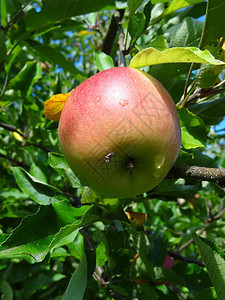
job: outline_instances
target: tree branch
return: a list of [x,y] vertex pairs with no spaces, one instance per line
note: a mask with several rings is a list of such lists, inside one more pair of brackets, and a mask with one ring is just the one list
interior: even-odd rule
[[189,82],[191,75],[194,65],[194,63],[192,63],[188,72],[187,78],[185,83],[184,92],[182,97],[178,103],[177,104],[178,108],[179,106],[183,106],[185,103],[187,99],[186,100],[187,94],[187,93]]
[[119,37],[119,42],[118,40],[120,54],[119,65],[120,67],[124,67],[125,65],[124,47],[124,35],[122,26],[119,22],[119,28],[120,32]]
[[[187,104],[184,106],[189,106],[192,102],[198,99],[201,99],[207,97],[212,97],[212,96],[220,93],[225,92],[225,88],[220,88],[217,86],[213,87],[207,88],[197,88],[193,94],[189,96],[185,104]],[[176,105],[179,106],[182,104],[182,101],[181,101]]]
[[17,166],[23,167],[23,168],[28,170],[29,168],[29,166],[28,165],[24,163],[14,159],[6,155],[0,153],[0,157],[9,161],[12,165]]
[[109,27],[108,31],[104,39],[102,48],[102,52],[107,53],[105,54],[110,55],[116,38],[119,27],[118,25],[122,20],[124,13],[125,10],[123,9],[119,9],[121,10],[116,10],[113,15]]
[[188,179],[192,179],[204,181],[214,182],[222,186],[225,184],[225,168],[210,168],[206,167],[190,166],[184,166],[176,165],[174,166],[173,166],[169,173],[168,172],[167,178],[172,178],[176,179],[181,178]]
[[[225,206],[219,213],[213,216],[210,217],[212,218],[207,218],[205,226],[196,233],[199,235],[200,235],[204,232],[205,232],[209,225],[214,221],[218,220],[224,215],[225,211]],[[191,239],[186,242],[186,243],[179,247],[179,250],[178,248],[177,252],[181,252],[182,251],[187,247],[194,242],[194,239]]]
[[15,126],[11,125],[1,122],[0,123],[0,127],[1,127],[11,132],[15,132],[22,136],[24,139],[25,137],[20,131],[19,132]]
[[41,149],[42,150],[48,153],[49,152],[50,152],[47,148],[42,145],[27,141],[27,138],[24,134],[19,131],[18,130],[15,126],[11,125],[1,122],[0,123],[0,127],[1,127],[11,132],[15,132],[24,138],[26,141],[23,145],[24,146],[34,146]]
[[167,251],[167,252],[169,256],[184,262],[196,264],[202,267],[206,266],[205,265],[202,261],[198,260],[197,260],[183,256],[176,252],[172,251],[168,250],[170,251]]

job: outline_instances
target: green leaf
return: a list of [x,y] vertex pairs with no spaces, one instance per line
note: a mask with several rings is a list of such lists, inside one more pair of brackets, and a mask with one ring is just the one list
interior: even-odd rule
[[34,177],[40,181],[47,184],[47,178],[43,171],[42,171],[34,162],[31,166],[29,171],[30,175]]
[[31,199],[32,199],[36,202],[41,205],[48,205],[57,199],[58,200],[65,200],[66,198],[60,190],[59,190],[55,187],[47,184],[38,180],[34,177],[30,175],[27,171],[20,167],[11,167],[17,183],[21,190],[25,193],[29,195]]
[[225,20],[224,16],[225,6],[225,2],[222,0],[208,0],[207,3],[206,17],[205,22],[203,35],[201,45],[201,47],[203,47],[215,40],[225,36]]
[[24,282],[21,297],[21,299],[29,299],[36,298],[36,294],[41,290],[46,287],[50,287],[53,285],[57,285],[57,281],[59,281],[64,278],[65,278],[65,275],[58,273],[55,271],[51,269],[52,270],[47,270],[43,268],[38,272],[36,272],[32,273],[32,276],[28,276]]
[[106,252],[105,243],[103,240],[98,246],[96,250],[96,265],[100,267],[102,267],[108,259]]
[[49,162],[50,166],[56,170],[59,174],[66,177],[69,181],[73,188],[77,188],[81,187],[81,185],[80,181],[73,172],[69,166],[63,155],[59,153],[53,153],[53,152],[48,154],[49,156]]
[[214,167],[214,168],[218,167],[218,165],[216,161],[212,158],[207,155],[203,154],[199,149],[191,149],[191,151],[188,151],[180,150],[179,155],[176,161],[177,166],[178,165],[181,164],[189,166],[193,165],[195,166],[210,167]]
[[201,117],[201,118],[207,126],[214,125],[215,125],[221,122],[225,115],[225,97],[220,97],[222,98],[217,98],[219,99],[205,101],[194,105],[190,108],[190,111],[197,115]]
[[41,43],[31,40],[30,40],[26,42],[28,46],[31,51],[38,56],[44,61],[48,61],[55,64],[60,66],[61,67],[66,71],[68,71],[73,75],[77,77],[77,79],[84,80],[88,77],[87,76],[77,69],[73,64],[73,63],[66,59],[64,55],[57,49]]
[[131,16],[130,22],[128,30],[131,37],[131,44],[136,41],[136,39],[140,37],[145,27],[146,18],[145,17],[144,13],[138,12],[137,12]]
[[5,36],[4,32],[1,30],[0,31],[0,63],[6,58],[6,54],[8,53],[6,53]]
[[165,0],[151,0],[152,4],[162,3],[167,2],[169,1]]
[[139,254],[142,261],[143,262],[148,273],[152,279],[153,281],[154,279],[154,271],[153,264],[150,260],[150,250],[151,248],[149,240],[145,233],[141,231],[140,232],[135,230],[133,224],[127,226],[128,231],[132,237],[135,249]]
[[205,289],[201,291],[201,292],[194,296],[193,300],[212,300],[217,299],[217,296],[214,288],[212,287]]
[[131,16],[135,11],[136,11],[143,1],[144,0],[128,0],[127,3],[128,7],[130,11]]
[[10,88],[12,88],[16,90],[21,90],[26,97],[30,95],[31,93],[31,89],[32,87],[37,81],[39,79],[42,77],[41,72],[41,67],[40,63],[34,62],[27,62],[25,66],[23,68],[10,82]]
[[153,65],[167,63],[206,63],[214,65],[225,65],[225,62],[217,60],[212,56],[208,50],[201,51],[197,48],[193,47],[179,47],[167,49],[163,51],[159,51],[151,47],[140,52],[134,56],[130,63],[130,67],[137,68]]
[[86,186],[85,186],[82,193],[81,202],[82,204],[89,203],[95,203],[95,202],[97,198],[97,196],[93,190]]
[[8,189],[2,190],[0,192],[0,199],[7,199],[12,198],[18,200],[24,200],[28,198],[29,196],[29,195],[20,191],[19,189],[15,188],[11,188],[9,191]]
[[86,14],[97,11],[110,9],[115,8],[115,0],[108,0],[107,2],[104,0],[91,1],[89,0],[67,0],[65,6],[65,0],[57,0],[59,1],[51,0],[42,0],[43,5],[41,11],[42,12],[37,12],[33,9],[26,14],[25,19],[24,17],[27,29],[31,29],[31,28],[39,26],[43,26],[50,23],[54,23],[62,20],[84,14]]
[[203,22],[190,17],[186,17],[182,22],[169,28],[165,33],[164,36],[169,44],[169,48],[176,47],[192,47],[190,46],[198,47],[202,32],[204,23]]
[[98,53],[95,52],[94,55],[94,62],[96,65],[99,71],[101,71],[112,68],[114,67],[114,63],[112,58],[108,55],[102,52]]
[[84,252],[79,265],[78,267],[72,276],[70,280],[66,290],[62,298],[62,300],[72,300],[70,299],[79,300],[83,300],[83,296],[86,289],[87,283],[87,262],[85,252]]
[[165,180],[157,186],[153,191],[148,194],[153,198],[159,197],[162,198],[169,200],[170,199],[175,199],[180,198],[187,199],[191,200],[197,192],[198,190],[198,186],[192,185],[185,185],[185,186],[182,184],[171,184],[171,181],[169,180]]
[[11,300],[13,300],[13,291],[11,287],[7,281],[0,279],[0,290],[2,299]]
[[[162,13],[157,19],[157,22],[160,19],[164,18],[167,15],[172,13],[176,11],[184,8],[188,6],[196,4],[205,1],[203,0],[173,0],[169,5]],[[166,2],[168,1],[163,1],[153,0],[153,3]]]
[[181,138],[181,142],[184,148],[187,149],[202,147],[205,147],[205,143],[207,139],[207,135],[209,131],[210,130],[205,127],[203,120],[202,122],[201,118],[195,115],[185,108],[183,108],[178,110],[178,112],[181,128],[182,137]]
[[213,243],[196,235],[197,234],[193,233],[193,238],[195,241],[199,249],[209,274],[211,280],[216,291],[218,300],[224,300],[225,290],[225,257],[223,251]]
[[154,267],[154,275],[155,277],[154,281],[159,282],[168,282],[177,284],[181,286],[185,286],[185,282],[183,278],[175,273],[175,272],[168,268],[160,267]]
[[[224,67],[223,65],[221,66],[214,66],[206,64],[203,64],[198,74],[198,79],[196,85],[202,88],[206,88],[214,86],[219,80],[219,78],[218,77]],[[224,60],[224,54],[223,45],[220,44],[220,40],[218,40],[210,43],[210,44],[207,48],[213,55],[215,58],[219,59]]]
[[154,48],[160,51],[166,50],[168,48],[166,44],[166,42],[164,36],[160,35],[158,36],[154,39],[154,40],[147,44],[148,45],[140,46],[141,47],[137,46],[135,47],[140,51],[146,49],[146,46],[149,48],[150,47]]
[[[78,219],[89,209],[87,207],[75,208],[70,205],[67,201],[59,201],[61,202],[56,202],[48,206],[41,206],[37,212],[24,218],[18,227],[13,230],[7,240],[0,246],[0,258],[21,257],[27,259],[31,257],[36,261],[42,261],[49,251],[61,242],[70,234],[78,229],[81,223],[82,219]],[[66,227],[68,226],[70,230]]]

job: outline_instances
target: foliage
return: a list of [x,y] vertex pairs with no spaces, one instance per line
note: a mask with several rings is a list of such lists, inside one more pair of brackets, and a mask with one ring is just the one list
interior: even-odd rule
[[[0,193],[0,287],[1,299],[204,299],[224,299],[225,279],[224,234],[225,193],[223,188],[215,182],[167,178],[154,189],[133,199],[99,199],[88,187],[84,187],[70,169],[60,150],[57,133],[57,122],[48,120],[43,113],[45,101],[55,94],[66,94],[96,72],[119,65],[124,54],[127,65],[144,70],[162,82],[169,92],[177,105],[182,131],[182,147],[176,164],[190,166],[225,167],[224,136],[217,133],[215,126],[225,117],[224,70],[225,3],[221,0],[207,2],[200,0],[179,1],[147,0],[110,1],[40,0],[35,1],[1,0],[0,50],[0,138],[0,158],[1,170]],[[168,254],[173,261],[172,269],[163,263]],[[118,47],[119,34],[125,45],[123,54]]]

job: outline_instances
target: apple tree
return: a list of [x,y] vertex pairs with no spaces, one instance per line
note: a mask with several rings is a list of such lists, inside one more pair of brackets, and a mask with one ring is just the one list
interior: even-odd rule
[[[225,2],[221,0],[191,0],[187,1],[143,0],[82,0],[1,0],[0,22],[0,175],[0,289],[1,299],[144,299],[148,300],[163,299],[225,299],[225,215],[225,151],[224,147],[225,85]],[[177,158],[169,172],[155,187],[133,196],[128,189],[125,197],[104,196],[84,182],[63,154],[58,135],[58,128],[61,112],[76,88],[98,73],[99,82],[103,88],[106,81],[99,72],[118,67],[126,67],[133,72],[143,71],[160,82],[161,92],[165,88],[172,97],[174,110],[180,119],[175,132],[181,132],[181,144]],[[89,134],[84,132],[81,140],[86,141],[98,130],[98,120],[103,117],[93,107],[92,122],[88,122]],[[167,129],[164,135],[150,130],[156,144],[161,145],[166,141],[165,157],[173,146],[174,140],[168,138]],[[83,111],[71,108],[78,121],[71,135],[63,132],[69,144],[78,130],[79,120],[84,122]],[[135,161],[129,159],[126,163],[128,175],[135,179]],[[160,122],[160,102],[154,102],[154,122]],[[112,150],[103,157],[102,164],[109,164],[116,157]],[[141,171],[138,180],[149,182],[148,174]],[[114,172],[118,187],[123,178]],[[152,154],[140,151],[139,156],[143,159]],[[88,103],[95,89],[83,100]],[[119,111],[114,110],[114,122],[119,116]],[[135,93],[141,95],[142,89],[135,88]],[[71,125],[72,119],[66,119],[67,125]],[[136,137],[132,140],[138,145],[139,141]],[[133,84],[127,89],[134,90]],[[146,164],[145,168],[151,170],[150,166]],[[116,193],[117,185],[112,190]]]

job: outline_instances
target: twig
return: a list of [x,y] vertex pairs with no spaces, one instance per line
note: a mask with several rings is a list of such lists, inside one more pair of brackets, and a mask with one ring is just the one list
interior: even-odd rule
[[7,24],[5,27],[1,26],[4,32],[7,33],[7,32],[13,24],[15,24],[19,19],[25,15],[25,11],[24,10],[29,4],[30,6],[30,2],[31,4],[33,0],[31,0],[31,1],[25,4],[24,7],[21,8],[12,18]]
[[[207,219],[207,222],[203,228],[196,233],[199,235],[200,235],[204,232],[205,232],[209,225],[214,221],[218,220],[224,215],[225,211],[225,206],[219,213],[214,216],[211,216],[213,217]],[[181,252],[182,251],[187,247],[194,242],[194,239],[191,239],[189,240],[178,249],[177,252]]]
[[185,103],[187,95],[188,86],[191,75],[193,69],[194,63],[192,63],[189,70],[185,84],[184,91],[183,95],[179,102],[177,104],[178,107],[183,106]]
[[23,146],[33,146],[38,148],[46,152],[47,153],[49,153],[51,151],[42,145],[30,142],[26,142]]
[[24,139],[25,137],[20,131],[19,132],[15,126],[6,124],[7,123],[0,122],[0,127],[1,127],[11,132],[15,132],[22,136]]
[[7,155],[1,154],[0,152],[0,157],[7,160],[11,163],[13,164],[11,165],[19,166],[23,167],[23,168],[28,170],[29,168],[29,166],[28,165],[24,163],[19,161],[12,158]]
[[116,38],[119,27],[118,26],[119,22],[121,22],[124,14],[125,9],[120,9],[122,10],[116,10],[113,15],[111,19],[111,23],[110,23],[108,31],[104,39],[102,48],[102,52],[106,53],[106,54],[110,55]]
[[26,141],[23,145],[24,146],[34,146],[41,149],[42,150],[48,153],[49,152],[51,151],[47,149],[47,148],[42,145],[27,141],[27,138],[24,134],[19,131],[15,126],[11,125],[1,122],[0,123],[0,127],[1,127],[11,132],[15,132],[17,133],[25,139]]
[[215,87],[205,88],[197,88],[193,94],[187,99],[186,104],[186,106],[188,106],[187,104],[191,104],[194,100],[199,99],[205,98],[208,97],[212,97],[212,96],[220,93],[225,92],[225,88],[223,88],[219,89],[216,85]]
[[219,185],[225,184],[225,168],[210,168],[206,167],[190,166],[184,166],[176,165],[174,166],[173,166],[169,173],[168,172],[167,178],[176,178],[193,179],[218,183]]
[[119,29],[120,31],[118,45],[119,43],[120,58],[119,63],[120,67],[124,67],[125,65],[124,47],[124,35],[122,26],[119,22]]
[[98,275],[96,271],[94,271],[93,276],[94,278],[100,282],[101,286],[107,287],[108,286],[110,282],[109,281],[105,281],[103,278]]
[[172,251],[168,250],[170,251],[167,251],[168,255],[179,260],[184,262],[196,264],[202,267],[206,266],[205,265],[202,261],[198,260],[197,260],[183,256],[176,252]]
[[2,97],[6,89],[8,81],[8,74],[6,73],[4,82],[2,90],[0,95],[0,99]]

